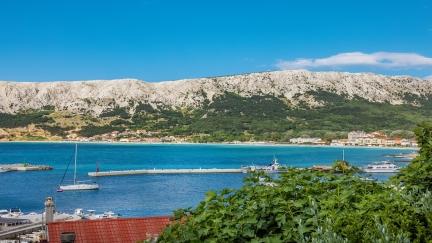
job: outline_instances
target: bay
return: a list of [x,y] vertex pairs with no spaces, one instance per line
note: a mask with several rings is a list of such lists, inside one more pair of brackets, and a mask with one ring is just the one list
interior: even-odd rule
[[[45,197],[53,196],[58,211],[71,212],[76,208],[93,209],[99,212],[111,210],[124,216],[136,216],[167,215],[177,208],[194,207],[203,199],[206,191],[241,187],[245,174],[161,175],[137,175],[114,177],[104,177],[95,179],[100,186],[100,191],[81,191],[57,193],[56,189],[68,165],[73,159],[74,143],[10,142],[12,143],[0,143],[0,164],[25,162],[33,164],[45,164],[55,167],[52,171],[18,172],[0,173],[0,209],[18,207],[25,212],[42,212]],[[369,163],[388,159],[385,155],[414,152],[408,149],[350,147],[259,145],[190,144],[121,144],[99,143],[80,143],[78,147],[78,178],[82,180],[93,179],[88,177],[87,172],[95,171],[97,163],[101,171],[110,170],[169,168],[238,168],[243,165],[268,165],[274,157],[278,158],[281,164],[294,167],[309,167],[316,164],[329,165],[336,159],[342,159],[342,151],[345,150],[345,159],[357,166],[364,166]],[[72,167],[66,175],[66,180],[72,180]],[[390,175],[377,174],[376,178],[385,179]],[[407,163],[399,163],[403,166]]]

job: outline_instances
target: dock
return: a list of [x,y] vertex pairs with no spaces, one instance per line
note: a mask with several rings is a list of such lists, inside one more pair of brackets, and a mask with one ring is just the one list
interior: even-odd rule
[[92,177],[116,176],[134,175],[147,174],[212,174],[235,173],[246,173],[247,171],[243,169],[216,169],[218,168],[206,169],[200,168],[198,169],[150,169],[128,170],[107,171],[95,172],[89,172],[88,175]]

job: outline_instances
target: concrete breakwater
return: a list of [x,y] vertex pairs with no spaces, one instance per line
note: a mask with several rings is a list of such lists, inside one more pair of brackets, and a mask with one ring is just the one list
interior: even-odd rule
[[47,170],[51,170],[54,169],[50,166],[44,165],[34,165],[26,163],[17,163],[13,164],[0,164],[0,172],[19,171],[36,171]]
[[110,171],[96,172],[89,172],[88,175],[92,177],[115,176],[129,175],[148,174],[199,174],[222,173],[245,173],[248,171],[244,169],[219,169],[215,168],[209,169],[205,169],[199,168],[201,169],[151,169],[129,170]]

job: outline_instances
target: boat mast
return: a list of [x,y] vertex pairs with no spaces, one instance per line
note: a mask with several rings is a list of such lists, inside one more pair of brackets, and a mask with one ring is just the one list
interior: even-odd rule
[[76,175],[77,159],[77,144],[74,145],[76,145],[75,147],[75,151],[74,166],[74,184],[76,184]]

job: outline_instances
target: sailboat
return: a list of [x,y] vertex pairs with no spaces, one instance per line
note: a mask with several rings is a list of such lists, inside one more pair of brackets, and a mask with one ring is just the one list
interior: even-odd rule
[[[98,184],[93,182],[87,183],[84,181],[77,181],[77,175],[76,177],[77,167],[77,161],[78,147],[76,143],[75,146],[74,165],[74,175],[73,184],[65,185],[60,185],[58,189],[56,190],[59,192],[67,191],[82,190],[97,190],[99,189],[99,185]],[[62,181],[63,183],[64,175],[63,177]]]

